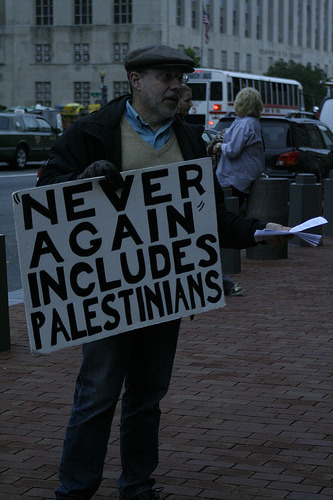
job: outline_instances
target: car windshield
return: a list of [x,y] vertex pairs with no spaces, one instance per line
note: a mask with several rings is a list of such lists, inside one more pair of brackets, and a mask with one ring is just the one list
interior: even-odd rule
[[235,118],[224,118],[218,122],[215,128],[215,130],[219,131],[225,129],[229,128],[232,123],[233,123],[234,119]]
[[290,132],[290,127],[288,122],[285,122],[276,120],[271,122],[269,121],[261,121],[261,126],[263,138],[264,139],[265,149],[281,149],[285,148],[290,147],[291,143]]
[[8,117],[0,117],[0,130],[9,130],[9,125],[10,121]]
[[326,127],[322,124],[319,124],[318,122],[318,128],[319,128],[321,132],[327,149],[330,149],[332,152],[333,150],[333,135],[331,131]]

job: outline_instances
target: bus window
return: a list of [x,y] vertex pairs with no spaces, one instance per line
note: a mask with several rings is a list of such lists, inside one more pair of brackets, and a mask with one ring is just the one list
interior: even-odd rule
[[267,87],[267,83],[266,81],[262,81],[261,84],[261,92],[263,103],[266,104],[267,102],[266,91]]
[[300,105],[299,98],[300,97],[299,94],[297,87],[298,86],[292,85],[293,89],[293,96],[294,106],[298,106]]
[[291,107],[292,106],[294,105],[293,96],[293,86],[289,84],[288,85],[288,103]]
[[210,100],[213,101],[221,101],[223,100],[222,89],[222,82],[211,82],[210,89]]
[[297,86],[295,85],[293,85],[294,91],[294,102],[296,106],[300,107],[302,106],[301,101],[301,97],[300,92]]
[[276,82],[271,82],[272,88],[272,97],[271,104],[278,104],[277,87],[277,86]]
[[228,102],[233,102],[233,99],[232,86],[231,82],[229,82],[227,83],[228,91]]
[[266,102],[267,104],[271,104],[272,102],[271,84],[271,83],[272,82],[265,82],[267,83],[266,88]]
[[278,103],[280,104],[284,104],[283,100],[282,87],[282,83],[277,83],[278,99]]
[[238,77],[234,77],[232,78],[233,84],[233,95],[234,99],[236,98],[237,94],[241,89],[241,83],[239,78]]
[[283,83],[282,86],[283,102],[284,105],[288,105],[289,104],[288,100],[287,85],[288,84]]
[[205,83],[188,83],[187,85],[191,88],[192,92],[192,101],[206,101],[206,94],[207,84]]

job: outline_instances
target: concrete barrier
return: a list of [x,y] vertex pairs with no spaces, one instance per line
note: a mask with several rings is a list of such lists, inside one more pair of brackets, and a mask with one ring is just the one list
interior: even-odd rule
[[[248,199],[247,212],[247,216],[256,218],[265,223],[271,222],[275,222],[286,226],[288,222],[288,211],[289,181],[285,178],[267,178],[261,177],[253,183]],[[246,250],[246,257],[250,259],[267,260],[283,259],[288,257],[288,244],[286,242],[281,245],[276,246],[259,244],[258,246],[250,248]]]
[[[226,248],[222,248],[221,251],[222,267],[223,271],[227,274],[235,274],[241,272],[241,257],[240,250],[236,249]],[[239,201],[238,197],[231,196],[231,188],[223,188],[224,193],[225,197],[225,202],[227,209],[238,214],[239,210]]]
[[10,336],[9,313],[8,304],[8,296],[7,273],[6,259],[5,242],[5,236],[0,233],[0,353],[11,349]]
[[323,226],[323,234],[329,236],[333,236],[333,170],[331,170],[328,178],[324,180],[323,185],[323,213],[324,217],[328,220],[328,223]]
[[[288,224],[292,227],[314,217],[321,216],[323,212],[322,207],[322,184],[316,182],[316,176],[313,174],[298,174],[296,177],[296,181],[290,185],[289,210],[289,220]],[[294,238],[288,243],[293,246],[303,246],[307,247],[309,244],[299,238]],[[308,231],[309,232],[322,235],[322,226],[318,226]]]

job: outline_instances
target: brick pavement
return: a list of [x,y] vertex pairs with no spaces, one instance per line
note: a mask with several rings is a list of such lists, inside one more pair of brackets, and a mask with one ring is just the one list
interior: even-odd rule
[[[162,405],[160,444],[160,463],[155,475],[158,485],[163,486],[163,498],[181,500],[198,498],[207,499],[333,499],[332,426],[332,359],[329,343],[332,339],[332,260],[333,238],[326,237],[323,246],[315,249],[290,247],[288,260],[252,261],[242,256],[242,272],[233,278],[246,289],[246,297],[229,297],[225,308],[183,320],[171,387]],[[75,378],[80,362],[80,348],[71,348],[46,356],[30,356],[23,305],[10,306],[12,338],[12,351],[0,354],[1,381],[0,452],[0,499],[43,499],[52,498],[57,481],[57,464],[60,456],[64,432],[71,406]],[[117,498],[116,480],[120,470],[118,441],[119,413],[118,407],[111,435],[102,484],[95,498]]]

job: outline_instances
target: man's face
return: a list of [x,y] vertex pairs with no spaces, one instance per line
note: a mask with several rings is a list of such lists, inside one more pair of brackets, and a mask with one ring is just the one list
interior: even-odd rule
[[181,83],[183,74],[179,69],[172,67],[161,68],[147,69],[142,72],[138,73],[139,77],[135,88],[140,91],[135,93],[133,102],[142,118],[149,122],[152,121],[156,122],[158,121],[163,122],[172,117],[175,113],[179,98],[178,94],[181,87]]

